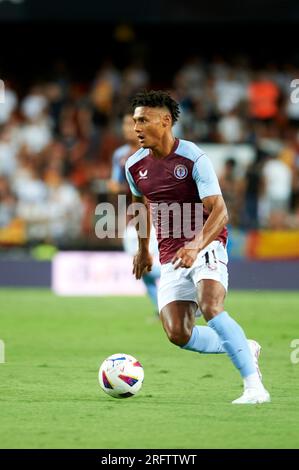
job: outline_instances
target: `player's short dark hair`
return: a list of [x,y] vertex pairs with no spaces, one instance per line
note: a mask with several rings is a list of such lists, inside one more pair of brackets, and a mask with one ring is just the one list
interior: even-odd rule
[[132,100],[132,106],[133,112],[136,107],[143,106],[155,108],[156,107],[166,107],[169,111],[171,115],[173,124],[177,121],[180,113],[179,106],[177,102],[171,97],[169,93],[161,90],[156,90],[158,91],[153,90],[147,91],[146,90],[138,93]]

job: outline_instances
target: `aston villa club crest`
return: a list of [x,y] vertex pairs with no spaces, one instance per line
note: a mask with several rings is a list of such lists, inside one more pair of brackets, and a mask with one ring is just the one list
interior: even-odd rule
[[186,166],[182,164],[178,164],[180,165],[176,165],[174,169],[174,174],[177,179],[181,180],[186,178],[188,174],[188,170]]

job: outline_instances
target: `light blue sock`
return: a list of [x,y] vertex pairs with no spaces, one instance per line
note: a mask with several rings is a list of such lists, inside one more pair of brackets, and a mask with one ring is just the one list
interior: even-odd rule
[[253,360],[244,331],[237,322],[230,317],[227,312],[224,311],[209,321],[208,322],[208,326],[212,328],[219,336],[222,342],[222,346],[226,351],[234,365],[239,370],[242,377],[247,377],[252,374],[257,372]]
[[201,353],[224,353],[226,352],[222,345],[221,340],[218,335],[213,329],[208,326],[194,326],[190,339],[186,345],[182,347],[184,349],[194,351]]

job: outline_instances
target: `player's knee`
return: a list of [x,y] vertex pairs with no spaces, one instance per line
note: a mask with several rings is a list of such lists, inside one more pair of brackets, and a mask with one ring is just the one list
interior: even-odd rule
[[169,341],[178,346],[183,346],[188,343],[189,340],[192,333],[185,328],[181,329],[173,328],[171,328],[167,330],[166,331]]
[[222,310],[223,312],[223,304],[216,299],[211,299],[207,300],[203,300],[200,304],[200,309],[206,319],[209,320],[213,318],[218,315]]

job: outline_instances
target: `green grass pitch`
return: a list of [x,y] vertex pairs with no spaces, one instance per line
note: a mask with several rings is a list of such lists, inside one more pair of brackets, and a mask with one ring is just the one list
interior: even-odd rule
[[[168,342],[160,322],[153,319],[151,304],[146,298],[121,297],[117,298],[59,298],[46,290],[26,290],[2,289],[0,293],[0,337],[5,343],[6,363],[0,365],[0,448],[154,448],[158,449],[177,448],[197,449],[206,448],[299,448],[298,424],[299,420],[299,364],[291,364],[291,341],[299,336],[299,293],[273,292],[229,292],[226,308],[242,325],[250,338],[254,338],[262,344],[261,366],[265,385],[272,395],[272,403],[253,406],[233,406],[230,402],[241,394],[242,388],[239,376],[225,355],[202,355],[181,350]],[[98,367],[105,357],[118,351],[134,355],[144,365],[145,379],[141,392],[134,398],[119,400],[108,397],[100,388],[97,381]]]

